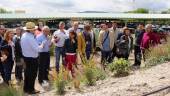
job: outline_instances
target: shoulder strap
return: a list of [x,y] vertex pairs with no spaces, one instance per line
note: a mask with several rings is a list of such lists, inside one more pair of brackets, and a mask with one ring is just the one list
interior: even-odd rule
[[108,31],[106,36],[102,44],[103,45],[108,37],[110,32]]

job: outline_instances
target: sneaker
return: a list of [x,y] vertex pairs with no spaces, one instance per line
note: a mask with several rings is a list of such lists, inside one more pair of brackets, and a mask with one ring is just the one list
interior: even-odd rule
[[42,85],[41,83],[42,87],[48,87],[49,86],[49,82],[45,80],[44,79]]

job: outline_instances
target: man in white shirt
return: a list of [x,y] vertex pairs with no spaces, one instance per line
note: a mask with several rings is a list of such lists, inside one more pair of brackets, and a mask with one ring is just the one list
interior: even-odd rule
[[65,29],[65,23],[64,22],[60,22],[59,25],[59,30],[58,30],[54,32],[52,41],[56,47],[55,49],[56,63],[56,71],[59,72],[59,69],[60,65],[59,67],[60,63],[60,56],[62,56],[62,63],[65,67],[65,59],[64,61],[65,57],[64,46],[65,41],[68,37],[67,31]]
[[39,50],[43,48],[44,45],[42,44],[39,46],[37,41],[36,40],[34,35],[35,31],[35,24],[32,22],[28,22],[27,24],[26,22],[26,27],[23,28],[27,31],[22,35],[21,40],[21,44],[22,52],[24,59],[25,65],[26,63],[26,68],[24,72],[24,92],[28,93],[29,94],[35,94],[40,92],[34,89],[35,82],[36,76],[37,78],[38,64],[38,56]]

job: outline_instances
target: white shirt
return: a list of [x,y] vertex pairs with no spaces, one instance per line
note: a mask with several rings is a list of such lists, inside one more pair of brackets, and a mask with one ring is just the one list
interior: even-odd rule
[[22,53],[24,57],[28,57],[37,58],[38,56],[39,51],[40,49],[38,43],[35,38],[34,34],[26,32],[22,35],[21,39],[21,43]]
[[58,40],[57,43],[53,37],[53,40],[52,40],[55,46],[59,47],[63,47],[66,39],[70,37],[69,36],[66,30],[63,31],[65,32],[61,32],[60,30],[56,31],[55,31],[53,35],[54,36],[52,37],[57,36]]

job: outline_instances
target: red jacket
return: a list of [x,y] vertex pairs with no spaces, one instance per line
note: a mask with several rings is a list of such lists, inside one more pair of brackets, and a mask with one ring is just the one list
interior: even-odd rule
[[145,32],[147,33],[144,33],[143,38],[141,44],[141,48],[143,49],[147,49],[152,46],[154,46],[160,43],[160,38],[158,34],[157,36],[157,34],[153,32],[149,33]]

